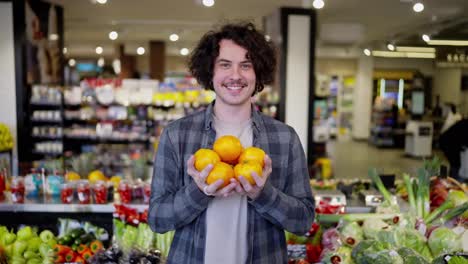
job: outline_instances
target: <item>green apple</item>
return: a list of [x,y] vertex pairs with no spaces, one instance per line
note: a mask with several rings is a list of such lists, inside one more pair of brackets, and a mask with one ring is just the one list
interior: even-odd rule
[[33,232],[31,227],[29,226],[25,226],[27,227],[24,227],[17,232],[17,240],[24,241],[26,241],[32,238],[33,236]]
[[55,238],[54,234],[49,230],[45,230],[41,232],[39,236],[40,236],[41,240],[45,243],[46,243],[50,240]]

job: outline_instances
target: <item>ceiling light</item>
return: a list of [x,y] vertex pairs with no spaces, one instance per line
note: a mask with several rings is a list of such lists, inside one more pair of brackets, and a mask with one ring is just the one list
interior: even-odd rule
[[366,49],[368,48],[364,49],[364,51],[363,51],[366,56],[370,56],[371,54],[371,53],[370,49]]
[[171,34],[169,37],[170,40],[173,41],[173,42],[178,40],[179,38],[180,37],[176,34]]
[[103,59],[102,57],[98,59],[97,64],[99,67],[103,67],[105,64],[105,62],[104,57]]
[[424,34],[423,33],[422,38],[425,42],[429,42],[430,40],[430,36],[428,34]]
[[68,64],[70,67],[74,67],[76,65],[76,61],[74,59],[70,59],[68,62]]
[[314,0],[312,4],[314,8],[319,9],[323,8],[325,4],[323,0]]
[[145,52],[145,48],[143,47],[138,47],[136,51],[138,55],[143,55]]
[[429,45],[435,45],[452,46],[468,46],[468,41],[466,40],[429,40],[427,41]]
[[265,39],[266,41],[270,41],[271,39],[272,38],[268,35],[265,35]]
[[114,59],[112,63],[112,68],[113,66],[114,71],[116,74],[120,74],[121,72],[121,63],[119,59]]
[[396,49],[396,51],[407,52],[418,52],[435,53],[436,51],[436,49],[435,48],[427,47],[420,47],[402,46],[397,46]]
[[49,35],[49,40],[54,41],[58,40],[59,36],[60,35],[56,34],[53,33]]
[[118,33],[115,31],[111,31],[108,36],[109,36],[109,39],[114,40],[116,40],[118,37]]
[[106,4],[107,2],[107,0],[96,0],[97,3],[102,4]]
[[387,45],[387,49],[391,51],[395,51],[395,47],[392,43],[388,43]]
[[418,13],[423,11],[424,9],[424,5],[420,2],[418,2],[413,5],[413,9],[415,12],[419,12]]
[[180,50],[180,54],[184,56],[188,55],[189,54],[189,50],[187,48],[183,48]]
[[372,51],[372,55],[376,57],[383,57],[402,58],[419,58],[434,59],[435,57],[435,53],[421,52],[410,52],[390,51],[381,51],[375,50],[377,51]]
[[202,3],[205,7],[212,7],[215,3],[215,1],[213,0],[203,0]]
[[63,49],[63,54],[67,54],[68,50],[65,46]]
[[96,54],[102,54],[103,52],[103,48],[99,46],[98,47],[97,46],[95,50]]

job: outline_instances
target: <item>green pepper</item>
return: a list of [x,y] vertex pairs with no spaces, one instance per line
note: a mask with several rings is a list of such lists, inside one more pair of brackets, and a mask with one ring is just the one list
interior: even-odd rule
[[78,229],[74,229],[69,232],[69,235],[73,238],[77,238],[84,234],[85,234],[85,230],[82,228],[76,228]]

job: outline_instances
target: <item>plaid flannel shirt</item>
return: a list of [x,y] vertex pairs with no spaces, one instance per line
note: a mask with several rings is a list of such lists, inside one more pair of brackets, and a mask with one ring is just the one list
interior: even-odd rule
[[[307,165],[304,152],[298,136],[293,128],[260,113],[253,108],[252,115],[253,145],[262,148],[272,158],[272,171],[260,195],[254,200],[248,199],[248,230],[247,234],[248,248],[247,263],[287,263],[287,251],[284,230],[301,235],[306,233],[310,227],[314,217],[314,200],[310,189]],[[151,227],[155,232],[162,233],[172,230],[176,230],[168,258],[167,264],[200,264],[204,262],[206,225],[206,210],[211,198],[200,191],[193,179],[187,173],[186,163],[190,156],[200,148],[211,148],[216,138],[216,133],[213,127],[213,104],[210,104],[204,111],[200,111],[173,122],[166,127],[161,136],[155,160],[148,220]],[[220,251],[223,246],[220,242]]]

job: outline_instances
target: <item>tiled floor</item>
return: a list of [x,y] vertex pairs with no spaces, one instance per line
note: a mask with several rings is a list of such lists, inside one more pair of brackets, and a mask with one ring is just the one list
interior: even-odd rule
[[403,172],[407,172],[411,174],[415,174],[417,168],[423,165],[423,160],[421,159],[405,157],[403,149],[393,149],[377,148],[365,142],[359,142],[351,140],[349,141],[330,141],[327,145],[327,152],[332,161],[332,165],[334,170],[334,177],[338,179],[342,178],[346,178],[350,179],[355,178],[367,178],[367,173],[369,168],[374,167],[378,168],[379,172],[387,174],[394,173],[399,175]]

